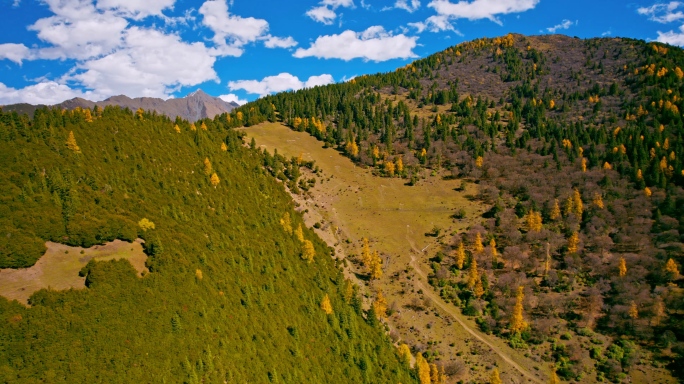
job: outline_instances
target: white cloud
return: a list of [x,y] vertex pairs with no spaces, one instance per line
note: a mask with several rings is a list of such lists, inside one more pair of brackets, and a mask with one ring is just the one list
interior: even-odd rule
[[613,33],[609,30],[607,31],[602,33],[601,35],[602,37],[609,36]]
[[357,58],[361,58],[367,61],[374,61],[378,62],[398,58],[411,58],[417,56],[413,53],[418,37],[409,37],[403,34],[393,35],[387,32],[380,26],[373,26],[362,32],[356,32],[349,30],[345,31],[340,34],[319,36],[313,44],[307,49],[300,48],[295,51],[294,56],[298,58],[313,57],[329,59],[334,58],[347,61]]
[[233,102],[242,105],[247,104],[248,100],[241,99],[236,95],[231,93],[231,94],[220,95],[219,98],[226,102],[231,103]]
[[502,26],[502,22],[496,17],[498,15],[523,12],[535,8],[540,0],[475,0],[471,1],[463,0],[456,3],[452,3],[448,0],[433,0],[427,5],[436,11],[438,15],[447,17],[450,19],[464,18],[469,20],[488,19]]
[[247,80],[231,81],[227,84],[230,90],[244,90],[249,93],[256,94],[263,96],[273,93],[281,92],[289,90],[296,90],[334,83],[334,79],[331,75],[327,74],[316,76],[311,76],[306,82],[302,82],[298,77],[288,73],[281,73],[275,76],[270,76],[266,77],[261,80]]
[[679,27],[679,32],[675,32],[671,30],[672,31],[664,32],[658,31],[658,37],[656,40],[660,42],[678,46],[684,46],[684,25]]
[[396,0],[394,7],[394,8],[401,9],[405,10],[411,13],[419,9],[421,4],[419,0]]
[[431,32],[450,31],[454,32],[460,35],[462,34],[452,25],[447,16],[435,15],[428,17],[425,22],[408,23],[407,25],[411,27],[416,28],[417,33],[421,33],[426,30]]
[[156,30],[133,27],[126,31],[124,39],[125,48],[100,58],[87,61],[78,65],[75,73],[67,76],[65,80],[74,80],[88,88],[94,89],[99,93],[109,95],[126,94],[130,96],[142,96],[168,98],[171,92],[181,86],[190,86],[211,80],[218,81],[218,77],[213,68],[216,59],[211,50],[201,43],[185,43],[176,35],[168,35]]
[[565,30],[569,29],[571,26],[575,24],[572,21],[565,19],[560,23],[552,27],[546,28],[548,32],[553,34],[557,32],[556,31],[560,29]]
[[638,8],[637,12],[642,15],[648,15],[650,20],[662,23],[668,23],[679,20],[684,18],[684,13],[681,11],[676,11],[680,6],[684,5],[684,3],[676,1],[672,1],[668,3],[658,3],[651,6]]
[[147,0],[143,1],[137,0],[97,0],[97,8],[104,10],[111,10],[123,15],[136,19],[141,19],[147,17],[147,16],[162,15],[162,11],[169,8],[172,8],[176,0]]
[[269,24],[266,20],[249,17],[244,18],[239,16],[230,14],[226,0],[208,0],[200,7],[199,12],[203,17],[203,24],[214,32],[213,42],[220,48],[229,48],[221,50],[224,54],[236,56],[240,56],[243,51],[241,47],[245,45],[256,41],[266,36],[269,28]]
[[23,44],[5,43],[7,44],[0,44],[0,60],[7,59],[16,63],[21,64],[23,60],[24,60],[30,57],[30,49]]
[[0,82],[0,105],[5,105],[19,103],[54,105],[68,99],[76,97],[86,97],[92,100],[94,95],[76,90],[72,89],[66,85],[57,83],[52,81],[47,81],[32,85],[19,89],[8,87],[4,84]]
[[331,25],[337,17],[336,9],[340,7],[353,8],[355,7],[353,0],[322,0],[319,5],[310,9],[305,14],[315,21],[328,25]]
[[20,4],[21,0],[14,0],[13,3],[12,7],[13,6],[14,7],[18,7]]
[[290,35],[286,38],[282,38],[269,35],[267,35],[263,45],[267,48],[290,48],[299,44],[295,41]]

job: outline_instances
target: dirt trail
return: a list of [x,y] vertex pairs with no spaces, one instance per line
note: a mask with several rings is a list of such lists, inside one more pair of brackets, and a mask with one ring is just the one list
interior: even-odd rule
[[434,292],[431,287],[426,286],[422,281],[427,281],[429,276],[421,269],[417,262],[415,255],[422,253],[413,243],[407,235],[407,239],[412,249],[410,265],[421,279],[412,279],[417,290],[422,290],[423,294],[428,297],[441,309],[450,315],[472,336],[485,344],[495,352],[498,356],[531,381],[539,384],[543,384],[541,380],[530,373],[510,358],[507,353],[502,350],[491,342],[488,337],[473,329],[464,321],[463,316],[458,309],[444,302],[439,295]]

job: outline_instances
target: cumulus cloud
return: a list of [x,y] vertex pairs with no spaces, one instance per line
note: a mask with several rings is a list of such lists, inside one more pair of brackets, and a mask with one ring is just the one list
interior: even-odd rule
[[658,3],[648,7],[641,7],[637,9],[638,14],[649,16],[649,19],[661,23],[668,23],[682,19],[684,19],[684,13],[676,10],[681,6],[684,5],[684,3],[676,1],[672,1],[668,3]]
[[658,37],[656,40],[660,42],[678,46],[684,46],[684,25],[679,27],[679,32],[671,31],[665,32],[657,31]]
[[261,80],[247,80],[231,81],[227,84],[230,90],[243,90],[249,93],[264,96],[273,93],[312,87],[334,83],[333,77],[329,74],[324,74],[317,76],[312,76],[305,82],[301,81],[298,77],[288,73],[281,73],[275,76],[270,76],[266,77]]
[[458,32],[451,23],[454,20],[461,18],[472,20],[487,19],[502,26],[501,20],[496,16],[514,13],[518,13],[527,11],[536,7],[540,0],[463,0],[453,3],[449,0],[434,0],[427,4],[436,11],[437,15],[432,16],[424,22],[409,23],[409,26],[416,28],[419,33],[428,30],[432,32],[447,31],[451,31]]
[[181,86],[195,85],[210,80],[218,81],[218,77],[213,68],[216,58],[211,54],[211,50],[201,43],[187,43],[182,41],[179,36],[165,34],[157,30],[132,27],[127,30],[124,36],[124,48],[102,57],[78,64],[76,73],[68,76],[67,80],[74,80],[88,88],[95,89],[100,93],[110,95],[125,94],[129,95],[168,98],[170,93]]
[[228,48],[222,50],[223,53],[234,56],[239,56],[243,53],[242,46],[256,41],[266,36],[269,28],[269,24],[266,20],[249,17],[244,18],[239,16],[230,14],[226,0],[208,0],[200,7],[199,12],[203,17],[202,23],[214,32],[213,42],[220,48]]
[[236,103],[239,105],[243,105],[247,103],[249,101],[244,99],[240,99],[237,95],[231,93],[231,94],[220,95],[219,98],[226,102],[231,103]]
[[460,35],[461,33],[452,25],[447,16],[435,15],[428,17],[424,22],[408,23],[408,26],[415,28],[417,31],[417,33],[421,33],[427,30],[431,32],[450,31],[454,32]]
[[88,98],[92,100],[99,100],[96,96],[90,93],[85,93],[71,88],[66,85],[51,81],[45,81],[19,89],[11,88],[0,82],[0,105],[19,103],[54,105],[68,99],[76,97],[81,97]]
[[345,31],[340,34],[319,36],[307,49],[300,48],[295,51],[294,56],[298,58],[311,57],[330,59],[341,59],[347,61],[358,58],[366,60],[379,62],[397,58],[403,59],[416,57],[412,50],[416,47],[417,37],[409,37],[403,34],[395,35],[385,31],[382,26],[373,26],[362,32]]
[[21,64],[23,60],[28,59],[31,54],[29,48],[22,44],[7,43],[5,44],[0,44],[0,60],[6,59],[14,62],[18,64]]
[[336,9],[341,7],[352,8],[355,6],[353,0],[324,0],[320,2],[319,1],[319,5],[310,9],[305,14],[315,21],[328,25],[331,25],[337,17]]
[[421,4],[419,0],[396,0],[395,5],[394,3],[394,8],[401,9],[405,10],[411,13],[419,9]]
[[267,48],[290,48],[299,44],[295,41],[290,35],[286,38],[282,38],[269,35],[265,37],[264,46]]
[[172,8],[176,0],[147,0],[143,1],[137,0],[97,0],[97,9],[110,10],[134,19],[141,19],[150,16],[157,16],[162,15],[162,11],[166,9]]
[[557,30],[566,30],[570,28],[571,26],[575,24],[572,21],[565,19],[560,23],[552,27],[546,28],[549,33],[556,33]]

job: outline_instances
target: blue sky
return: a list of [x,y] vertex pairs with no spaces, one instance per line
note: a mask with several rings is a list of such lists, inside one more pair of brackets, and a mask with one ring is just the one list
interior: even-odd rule
[[500,36],[512,32],[530,35],[558,33],[581,37],[630,37],[684,46],[684,2],[601,0],[299,0],[144,0],[0,0],[0,105],[20,102],[53,104],[75,97],[97,100],[120,94],[166,98],[183,96],[199,88],[212,95],[241,102],[274,92],[344,81],[362,74],[391,71],[416,59],[475,38]]

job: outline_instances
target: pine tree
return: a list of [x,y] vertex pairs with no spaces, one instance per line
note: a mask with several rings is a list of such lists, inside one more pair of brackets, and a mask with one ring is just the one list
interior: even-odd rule
[[624,257],[621,257],[619,261],[619,275],[620,277],[624,277],[626,275],[627,271],[626,261],[625,261]]
[[314,260],[315,254],[315,249],[313,243],[309,240],[304,240],[303,244],[302,259],[306,260],[309,264],[310,263]]
[[515,304],[509,327],[512,333],[517,333],[522,331],[526,329],[528,325],[523,316],[523,310],[524,290],[523,286],[519,286]]
[[420,384],[431,384],[430,369],[428,362],[424,358],[420,352],[416,356],[416,361],[415,368],[418,374],[418,379],[419,377]]
[[320,304],[320,308],[328,315],[329,315],[333,314],[333,310],[328,294],[326,294],[322,300]]
[[470,267],[469,272],[467,287],[470,289],[474,289],[478,281],[480,281],[480,275],[478,269],[477,262],[473,256]]
[[489,384],[502,384],[502,381],[500,377],[499,372],[497,368],[494,368],[491,375]]
[[301,224],[299,224],[297,228],[294,232],[294,233],[296,237],[300,242],[304,242],[304,238],[303,231]]
[[220,179],[216,173],[213,173],[210,178],[211,185],[215,187],[215,189],[220,182]]
[[70,131],[66,143],[67,148],[72,151],[76,153],[81,153],[80,147],[77,144],[73,131]]

